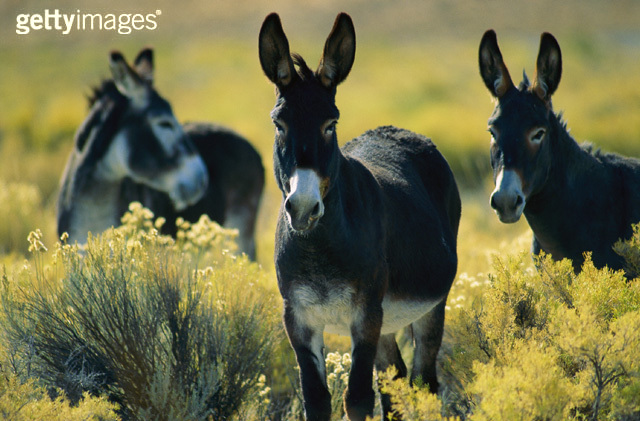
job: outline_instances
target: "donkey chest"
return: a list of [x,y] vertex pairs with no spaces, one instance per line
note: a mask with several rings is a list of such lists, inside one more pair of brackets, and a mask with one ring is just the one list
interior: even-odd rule
[[332,333],[336,333],[344,335],[349,335],[350,327],[354,320],[359,316],[360,312],[356,303],[356,297],[355,290],[350,286],[328,289],[316,286],[306,285],[299,285],[292,290],[292,303],[297,317],[303,325],[305,325],[326,330]]
[[[352,286],[335,287],[331,289],[315,288],[309,285],[300,285],[292,289],[291,301],[298,319],[302,324],[332,333],[349,336],[353,327],[357,329],[359,323],[368,317],[364,308],[363,300]],[[382,301],[383,323],[381,329],[382,334],[393,333],[417,320],[432,309],[438,303],[424,300],[395,299],[386,295]]]

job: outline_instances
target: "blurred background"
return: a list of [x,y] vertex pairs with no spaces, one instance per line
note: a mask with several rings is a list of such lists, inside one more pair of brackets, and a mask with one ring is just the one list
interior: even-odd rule
[[[35,227],[43,230],[46,241],[55,242],[55,204],[59,181],[77,129],[87,114],[87,96],[102,79],[109,77],[108,52],[118,48],[131,61],[143,46],[155,47],[155,86],[171,103],[180,121],[206,120],[222,123],[245,135],[261,153],[268,177],[258,230],[259,261],[268,268],[272,266],[273,234],[280,195],[273,181],[271,155],[273,129],[268,115],[274,103],[274,89],[260,69],[256,41],[263,18],[272,11],[279,12],[293,51],[302,54],[310,64],[317,63],[336,14],[343,10],[353,17],[357,35],[356,61],[348,80],[338,88],[337,103],[342,115],[337,133],[342,143],[377,125],[394,124],[431,137],[452,166],[463,193],[463,213],[460,240],[460,272],[479,273],[487,266],[486,254],[517,239],[518,247],[527,248],[530,235],[524,221],[512,226],[501,225],[487,205],[491,186],[486,121],[494,106],[478,74],[477,49],[483,32],[495,28],[505,60],[515,81],[524,69],[533,75],[540,34],[545,30],[554,34],[562,47],[564,69],[561,84],[554,98],[554,109],[562,110],[572,134],[580,143],[587,139],[603,149],[640,157],[640,2],[633,0],[514,1],[510,0],[315,0],[311,1],[285,0],[265,1],[237,0],[137,1],[81,2],[77,0],[3,0],[0,4],[0,249],[2,256],[20,256],[27,251],[26,234]],[[72,30],[67,36],[56,30],[42,30],[23,35],[15,33],[18,14],[44,14],[46,9],[62,13],[155,14],[156,27],[122,35],[113,30]]]

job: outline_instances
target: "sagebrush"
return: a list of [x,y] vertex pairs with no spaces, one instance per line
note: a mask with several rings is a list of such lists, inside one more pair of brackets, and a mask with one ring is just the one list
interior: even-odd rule
[[[118,412],[123,419],[159,419],[174,420],[229,419],[239,410],[249,393],[255,390],[260,375],[266,371],[279,325],[273,311],[273,296],[264,288],[265,274],[245,257],[231,254],[234,234],[205,219],[192,226],[185,224],[178,241],[159,235],[148,210],[134,205],[121,227],[90,238],[86,246],[58,243],[51,253],[46,251],[37,231],[30,236],[31,248],[35,254],[33,264],[22,272],[18,281],[3,291],[5,335],[12,349],[12,360],[28,359],[29,371],[18,374],[39,379],[43,384],[60,388],[72,403],[77,403],[88,393],[94,396],[104,396],[119,406]],[[46,266],[42,261],[50,254],[51,264]]]

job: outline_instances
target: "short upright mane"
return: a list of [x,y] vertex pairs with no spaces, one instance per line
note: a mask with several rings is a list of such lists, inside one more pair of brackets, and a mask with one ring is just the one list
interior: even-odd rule
[[87,97],[89,108],[93,107],[95,104],[97,102],[105,97],[113,98],[124,97],[118,90],[113,80],[111,79],[106,79],[101,82],[99,86],[95,86],[91,88],[92,93],[89,95]]
[[530,82],[525,70],[523,68],[523,79],[520,83],[518,87],[519,90],[522,91],[526,90],[530,88]]
[[293,64],[297,66],[297,72],[299,76],[302,80],[306,80],[310,79],[315,78],[315,74],[308,66],[306,62],[302,57],[302,56],[296,53],[292,53]]

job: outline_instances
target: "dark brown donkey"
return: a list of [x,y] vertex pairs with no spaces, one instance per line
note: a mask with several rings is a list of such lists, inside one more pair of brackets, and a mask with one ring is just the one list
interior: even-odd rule
[[[433,393],[437,392],[436,357],[441,344],[445,312],[445,301],[457,269],[456,240],[460,215],[460,198],[452,173],[447,163],[430,140],[415,133],[389,126],[369,131],[339,148],[336,131],[339,113],[335,103],[336,87],[347,77],[355,57],[355,33],[351,17],[339,14],[327,40],[319,67],[314,73],[299,55],[292,56],[278,15],[272,13],[264,21],[259,38],[259,56],[264,73],[277,87],[277,103],[271,114],[275,127],[274,164],[276,181],[283,194],[276,232],[275,259],[279,289],[284,300],[284,324],[299,365],[306,417],[310,420],[329,420],[331,410],[323,348],[323,331],[351,336],[352,364],[344,405],[350,420],[362,420],[374,410],[373,369],[384,370],[393,364],[404,377],[407,372],[393,334],[409,324],[413,327],[415,353],[411,378],[421,377]],[[391,413],[389,398],[382,397],[382,406],[385,420]]]
[[130,202],[138,201],[166,220],[164,233],[175,235],[175,219],[179,216],[195,223],[203,213],[224,226],[239,229],[239,249],[255,259],[254,227],[264,182],[264,172],[260,156],[246,140],[228,129],[206,123],[179,125],[169,103],[157,93],[153,86],[153,53],[151,49],[143,49],[136,58],[134,66],[130,67],[119,52],[111,52],[110,63],[113,79],[107,80],[98,88],[90,101],[91,111],[76,134],[75,143],[62,178],[58,204],[58,230],[60,234],[67,231],[73,241],[85,242],[89,231],[95,235],[119,223]]
[[575,271],[579,271],[584,261],[584,253],[590,251],[595,265],[621,269],[624,263],[611,247],[617,239],[630,237],[632,233],[631,224],[640,221],[640,161],[611,153],[594,152],[589,145],[579,146],[569,134],[565,124],[552,108],[551,96],[556,90],[561,79],[562,63],[560,48],[555,38],[549,33],[542,33],[535,76],[532,85],[525,76],[518,88],[514,86],[498,46],[495,31],[489,30],[483,35],[479,50],[479,65],[482,79],[493,96],[497,98],[497,104],[489,120],[489,130],[491,134],[491,159],[496,187],[491,196],[491,204],[501,221],[507,223],[516,222],[524,214],[533,232],[533,254],[544,251],[557,260],[567,258],[572,259]]

